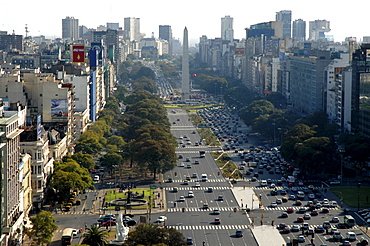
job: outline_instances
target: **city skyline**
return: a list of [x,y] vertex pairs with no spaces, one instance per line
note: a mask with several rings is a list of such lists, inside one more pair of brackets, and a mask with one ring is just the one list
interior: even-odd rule
[[216,38],[221,37],[221,18],[228,15],[234,19],[233,27],[235,40],[245,38],[245,29],[251,25],[262,22],[274,21],[276,13],[282,10],[292,10],[292,20],[303,19],[308,25],[309,21],[320,20],[330,21],[331,31],[327,35],[333,35],[335,41],[344,41],[345,37],[356,37],[359,42],[363,36],[370,36],[370,31],[367,31],[361,23],[366,23],[366,8],[359,8],[353,5],[335,6],[335,12],[332,3],[323,1],[313,0],[306,7],[298,2],[289,0],[278,4],[271,1],[254,3],[250,7],[246,4],[238,6],[237,2],[217,5],[213,2],[207,0],[202,2],[191,0],[180,9],[173,7],[173,1],[163,0],[155,2],[144,0],[139,6],[132,2],[121,2],[114,0],[105,5],[87,5],[82,2],[67,0],[58,6],[57,13],[53,9],[41,8],[39,6],[47,6],[51,4],[44,0],[38,1],[37,5],[33,2],[21,0],[19,9],[15,9],[11,2],[3,2],[2,10],[9,9],[14,10],[0,16],[0,30],[21,35],[25,36],[25,26],[27,25],[30,37],[43,35],[49,38],[62,37],[62,20],[68,16],[79,19],[79,25],[83,25],[89,28],[96,28],[109,22],[117,22],[123,27],[125,17],[133,17],[140,18],[140,32],[145,33],[146,37],[150,37],[154,31],[154,37],[159,37],[159,25],[171,25],[173,33],[173,37],[182,40],[182,33],[185,25],[189,32],[189,44],[199,43],[199,39],[203,34],[210,38]]

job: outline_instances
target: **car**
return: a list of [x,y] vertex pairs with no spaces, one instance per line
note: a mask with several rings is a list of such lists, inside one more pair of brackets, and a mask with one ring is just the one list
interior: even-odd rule
[[353,232],[350,231],[346,233],[346,239],[351,242],[358,240],[356,238],[356,234]]
[[189,191],[188,193],[188,197],[191,198],[195,197],[194,196],[194,195],[193,191]]
[[173,182],[173,179],[172,178],[168,178],[168,181],[166,182],[171,183]]
[[366,238],[362,238],[360,241],[360,245],[362,246],[366,246],[370,244],[369,243],[367,239]]
[[280,190],[280,194],[282,195],[286,195],[287,194],[286,190],[282,189],[284,190]]
[[219,225],[221,223],[220,218],[215,218],[214,223],[214,224]]
[[306,213],[305,215],[304,213],[303,219],[306,220],[310,220],[311,218],[310,214]]
[[193,245],[193,241],[192,237],[187,237],[186,242],[187,245]]
[[276,199],[276,203],[278,204],[282,204],[282,200],[280,199]]
[[295,200],[295,195],[289,195],[289,200]]
[[309,228],[309,223],[305,222],[303,223],[301,228],[305,229],[303,230],[308,230]]
[[215,215],[219,215],[220,214],[220,210],[216,208],[213,210],[213,214]]
[[208,209],[209,208],[209,204],[207,203],[203,203],[203,209]]
[[344,240],[341,245],[342,246],[351,246],[351,244],[348,240]]
[[275,202],[271,202],[270,207],[275,208],[277,207],[277,203]]
[[98,182],[100,180],[100,176],[98,175],[94,175],[93,180],[94,182]]
[[283,212],[280,217],[283,218],[288,218],[288,213],[287,212]]
[[184,202],[185,201],[185,197],[184,196],[180,196],[179,198],[179,202]]
[[177,191],[178,193],[178,187],[173,187],[172,192],[176,193]]
[[109,220],[105,221],[101,224],[104,226],[115,226],[116,225],[116,221],[114,220]]
[[330,203],[330,207],[337,207],[338,205],[339,204],[335,201],[331,201]]
[[193,173],[191,177],[192,178],[197,178],[197,176],[198,178],[197,173]]
[[207,192],[212,193],[213,192],[213,188],[211,187],[210,186],[207,190]]
[[312,216],[317,216],[318,215],[318,211],[316,210],[312,210],[310,214]]
[[302,217],[298,217],[297,220],[298,223],[300,223],[304,222],[304,218]]
[[167,221],[167,217],[165,216],[159,216],[157,220],[156,221],[156,222],[161,223]]
[[298,225],[293,225],[291,228],[291,232],[296,232],[300,231],[300,229]]
[[275,188],[277,186],[273,183],[271,183],[269,187],[271,188]]
[[198,182],[196,182],[194,186],[194,187],[199,188],[200,187],[200,183]]
[[296,206],[301,206],[302,204],[303,203],[299,200],[298,199],[295,203]]
[[333,240],[337,242],[340,241],[342,241],[343,238],[340,232],[341,231],[334,231],[333,234]]
[[273,196],[277,195],[277,191],[275,190],[271,190],[270,192],[271,196]]
[[237,237],[243,237],[243,233],[241,229],[237,229],[235,235]]
[[334,223],[339,223],[340,221],[338,217],[333,217],[331,222]]
[[218,201],[223,201],[224,200],[223,195],[219,195],[218,197]]
[[287,213],[293,213],[294,211],[294,209],[292,208],[288,208],[287,211]]
[[290,233],[291,231],[289,226],[288,226],[284,227],[284,228],[281,232],[281,233],[286,234]]
[[284,203],[288,201],[288,198],[286,197],[282,197],[281,199],[283,203]]
[[181,154],[179,154],[178,159],[182,159],[183,157],[183,155]]
[[299,208],[298,212],[303,214],[306,213],[306,208],[304,207],[300,207],[302,208]]
[[188,180],[184,180],[183,183],[183,185],[188,185],[189,183],[189,181]]
[[286,224],[284,223],[280,223],[278,227],[280,229],[284,229],[286,226]]
[[322,208],[322,211],[320,212],[325,213],[329,213],[329,209],[327,208]]
[[346,229],[347,227],[345,223],[343,222],[339,222],[337,225],[338,228],[341,229]]
[[312,200],[315,199],[315,194],[311,193],[309,193],[308,196],[308,198]]
[[312,185],[308,185],[308,187],[307,185],[308,189],[313,190],[315,187]]
[[330,221],[324,221],[322,226],[326,229],[326,228],[330,228],[331,226],[329,222]]
[[302,235],[300,235],[300,237],[299,235],[297,239],[299,243],[304,243],[305,241],[305,237]]
[[310,228],[306,231],[306,235],[314,235],[315,231],[314,233],[314,229],[310,229]]
[[293,187],[290,189],[294,192],[297,192],[298,190],[298,188],[294,186],[295,187]]
[[185,165],[182,161],[180,164],[180,167],[185,167]]
[[191,161],[189,157],[187,157],[185,161],[188,162],[190,162]]
[[325,228],[322,226],[316,226],[315,229],[315,233],[321,233],[325,231]]
[[191,164],[187,164],[187,168],[190,169],[191,168]]

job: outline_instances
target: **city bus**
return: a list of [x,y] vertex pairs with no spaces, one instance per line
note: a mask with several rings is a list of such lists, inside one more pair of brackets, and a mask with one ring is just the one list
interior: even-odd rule
[[345,215],[344,217],[344,221],[345,225],[349,227],[353,227],[355,224],[355,219],[350,215]]
[[63,246],[67,245],[71,245],[72,244],[73,236],[73,228],[67,228],[63,230],[63,232],[61,240],[61,245]]

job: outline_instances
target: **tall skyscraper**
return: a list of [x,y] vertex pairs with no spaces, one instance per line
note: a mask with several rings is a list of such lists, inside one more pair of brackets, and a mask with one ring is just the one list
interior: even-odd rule
[[130,41],[140,41],[141,37],[140,32],[140,18],[131,17],[127,17],[125,18],[124,19],[124,25],[125,39],[129,40]]
[[352,113],[351,128],[353,131],[361,134],[366,137],[370,137],[370,103],[367,99],[370,92],[370,62],[370,44],[362,44],[360,48],[356,50],[353,55],[352,64],[352,105],[351,109]]
[[229,16],[226,16],[221,18],[221,39],[224,40],[228,40],[232,42],[234,38],[233,22],[233,18]]
[[325,37],[325,33],[330,31],[330,21],[322,20],[316,20],[314,21],[310,21],[309,24],[309,40],[314,41],[315,41],[326,38]]
[[62,19],[62,38],[65,39],[74,40],[78,40],[79,38],[79,20],[74,18],[75,17],[68,17],[68,16],[64,19]]
[[291,18],[292,14],[291,10],[281,10],[283,11],[276,12],[276,21],[281,21],[283,25],[283,37],[291,37]]
[[188,31],[186,27],[185,26],[183,37],[183,47],[182,66],[182,100],[184,101],[190,97],[190,84],[189,75],[190,77],[189,70],[189,57],[188,38]]
[[306,39],[306,22],[301,19],[300,19],[293,21],[293,41],[298,42],[304,42]]
[[169,54],[171,55],[173,54],[172,35],[172,30],[170,25],[160,25],[159,28],[159,38],[165,40],[167,40],[169,45]]

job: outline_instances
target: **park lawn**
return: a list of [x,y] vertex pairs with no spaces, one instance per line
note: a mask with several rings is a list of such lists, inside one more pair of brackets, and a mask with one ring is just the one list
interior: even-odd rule
[[370,202],[369,198],[370,194],[370,187],[360,187],[359,189],[356,187],[335,187],[337,188],[332,188],[330,189],[334,194],[340,198],[343,198],[343,202],[349,206],[352,207],[356,207],[357,209],[358,204],[358,200],[359,202],[360,208],[369,208],[370,206]]
[[[115,190],[109,190],[106,192],[105,201],[106,202],[110,202],[117,199],[123,199],[127,198],[127,194],[126,196],[127,190],[123,191],[125,192],[120,193]],[[150,195],[152,199],[153,197],[153,190],[149,189],[131,189],[130,191],[134,192],[133,193],[137,192],[142,195],[143,191],[144,191],[144,200],[149,201],[149,197]],[[132,207],[132,209],[145,209],[148,207],[145,205],[141,206]],[[114,209],[113,205],[112,207],[108,207],[108,209]]]

